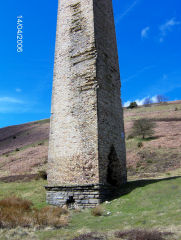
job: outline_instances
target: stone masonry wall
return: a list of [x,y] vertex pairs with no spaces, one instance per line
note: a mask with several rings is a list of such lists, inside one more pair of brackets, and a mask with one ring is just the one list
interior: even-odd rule
[[113,195],[113,191],[109,188],[103,185],[97,184],[95,185],[88,185],[72,186],[66,187],[68,186],[50,187],[46,186],[47,194],[47,201],[52,205],[62,206],[66,206],[70,208],[75,208],[79,207],[80,208],[84,208],[88,207],[92,208],[101,203],[105,200],[109,200],[111,195]]
[[92,0],[61,0],[61,8],[59,4],[56,43],[55,58],[54,81],[53,85],[52,106],[51,127],[49,147],[49,156],[48,181],[50,185],[63,185],[67,184],[71,185],[78,184],[99,183],[98,158],[98,144],[97,113],[97,90],[96,67],[96,56],[93,14],[93,5]]
[[124,127],[122,107],[120,95],[120,86],[121,88],[120,78],[117,47],[113,13],[112,0],[94,0],[94,11],[95,33],[97,55],[97,79],[99,88],[98,89],[98,130],[99,162],[99,173],[100,183],[109,183],[113,185],[120,185],[126,182],[127,178],[126,165],[126,155],[124,133]]
[[102,193],[96,194],[89,194],[95,190],[90,187],[87,196],[83,188],[77,188],[77,186],[87,186],[87,184],[95,186],[100,185],[110,189],[110,186],[118,186],[126,182],[126,159],[123,117],[120,96],[120,80],[117,49],[112,4],[112,0],[59,0],[55,56],[54,74],[54,78],[52,100],[52,112],[51,119],[49,148],[48,171],[47,201],[55,205],[67,202],[70,194],[81,204],[85,199],[90,207],[92,198],[99,203],[98,199],[105,199]]

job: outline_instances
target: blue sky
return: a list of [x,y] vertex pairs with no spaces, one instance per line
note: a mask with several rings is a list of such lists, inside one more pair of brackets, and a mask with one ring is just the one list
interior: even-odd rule
[[[0,49],[0,127],[17,124],[47,118],[50,116],[51,95],[53,75],[53,70],[55,39],[57,8],[57,0],[33,0],[29,1],[21,0],[7,0],[0,3],[0,24],[1,28]],[[141,103],[144,98],[149,96],[153,97],[158,94],[162,94],[168,97],[169,100],[181,100],[181,2],[180,0],[113,0],[118,46],[120,70],[122,82],[122,97],[123,103],[136,100]],[[23,15],[23,53],[17,53],[16,45],[17,31],[17,16]]]

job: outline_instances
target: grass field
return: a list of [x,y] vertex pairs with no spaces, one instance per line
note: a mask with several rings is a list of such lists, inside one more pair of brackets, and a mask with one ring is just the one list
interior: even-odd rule
[[40,180],[36,181],[26,182],[21,183],[17,182],[9,183],[1,183],[0,181],[0,199],[2,199],[8,196],[16,195],[17,197],[21,197],[29,200],[33,202],[34,206],[37,208],[41,208],[45,206],[46,206],[46,198],[45,194],[46,194],[44,186],[47,184],[46,181]]
[[[170,177],[170,178],[147,180],[138,180],[129,182],[120,192],[118,197],[111,202],[102,204],[104,211],[103,216],[95,217],[91,215],[91,210],[87,209],[80,212],[72,211],[70,213],[70,222],[68,227],[56,230],[47,229],[34,231],[32,236],[36,239],[48,240],[49,239],[72,239],[73,237],[85,232],[96,231],[106,233],[109,240],[115,239],[113,236],[113,231],[137,228],[148,229],[158,229],[162,231],[172,231],[175,235],[170,238],[171,240],[176,239],[181,240],[181,177]],[[28,183],[0,183],[0,198],[15,194],[33,202],[35,207],[40,208],[46,206],[44,185],[46,185],[46,181],[39,180],[37,181],[32,181]],[[1,233],[1,240],[7,234],[7,230],[3,230]],[[25,235],[24,239],[28,239],[26,235]],[[29,234],[28,237],[31,239]]]

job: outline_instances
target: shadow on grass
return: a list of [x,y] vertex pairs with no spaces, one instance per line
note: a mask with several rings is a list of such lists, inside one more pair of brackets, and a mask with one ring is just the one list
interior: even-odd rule
[[38,176],[38,174],[27,174],[23,175],[17,175],[4,177],[0,178],[0,182],[8,183],[15,182],[29,182],[33,180],[36,180]]
[[151,179],[139,180],[128,182],[124,185],[118,189],[116,189],[115,194],[112,195],[109,200],[111,201],[115,199],[128,194],[134,190],[138,188],[144,187],[150,184],[156,183],[159,182],[167,181],[175,179],[181,178],[181,176],[175,176],[177,177],[173,177],[161,179]]
[[180,121],[181,121],[181,118],[177,118],[176,117],[172,118],[155,118],[151,119],[152,121],[157,122],[172,122],[173,120],[173,122],[177,121],[175,122]]
[[147,137],[143,139],[144,138],[138,139],[141,141],[145,142],[159,139],[160,138],[164,136],[160,135],[158,136],[153,136]]
[[127,137],[127,140],[133,139],[137,139],[135,140],[142,142],[140,141],[145,142],[155,140],[160,139],[158,138],[165,137],[163,135],[151,136],[143,138],[139,137],[135,137],[130,135],[130,136]]

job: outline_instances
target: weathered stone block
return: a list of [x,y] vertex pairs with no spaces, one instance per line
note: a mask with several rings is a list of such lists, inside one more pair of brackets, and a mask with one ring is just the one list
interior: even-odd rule
[[84,195],[80,195],[79,198],[80,199],[84,199]]
[[89,200],[90,198],[94,198],[96,196],[92,195],[88,195]]
[[88,204],[89,202],[89,200],[81,200],[81,204]]
[[99,204],[100,202],[100,200],[96,199],[89,199],[89,203],[92,204]]

